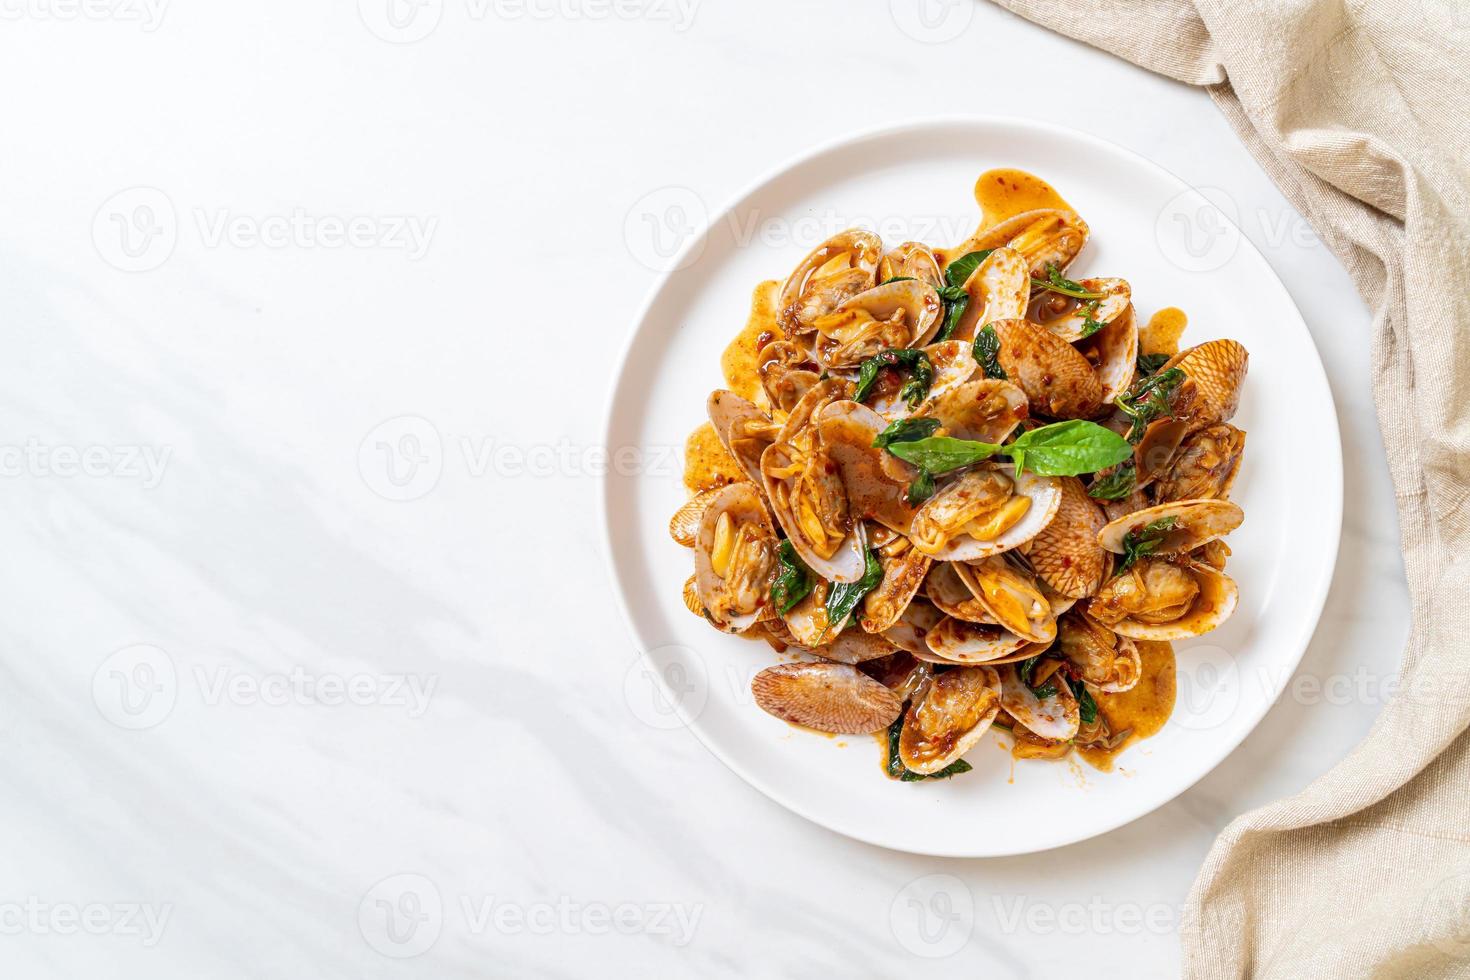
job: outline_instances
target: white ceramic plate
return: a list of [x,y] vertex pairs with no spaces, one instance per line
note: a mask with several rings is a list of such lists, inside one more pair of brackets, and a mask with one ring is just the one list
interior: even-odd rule
[[606,545],[617,590],[644,660],[635,669],[657,677],[678,716],[725,764],[771,798],[822,826],[889,849],[948,856],[994,856],[1043,850],[1104,833],[1160,807],[1204,776],[1243,740],[1286,686],[1310,640],[1328,589],[1339,542],[1342,494],[1341,451],[1334,407],[1317,352],[1295,305],[1260,253],[1204,198],[1158,166],[1120,147],[1074,131],[1018,120],[949,118],[863,134],[817,150],[774,172],[710,222],[654,291],[635,326],[612,396],[606,445],[641,448],[645,460],[665,459],[701,421],[708,391],[722,386],[719,354],[745,321],[752,289],[764,279],[782,279],[816,243],[855,223],[877,230],[890,245],[909,238],[954,246],[979,220],[971,189],[980,172],[1014,166],[1047,179],[1090,222],[1092,238],[1070,275],[1119,275],[1129,279],[1142,318],[1165,306],[1180,306],[1191,317],[1185,345],[1227,335],[1247,345],[1251,369],[1235,424],[1248,431],[1247,458],[1231,496],[1243,506],[1247,521],[1229,540],[1242,603],[1228,624],[1203,639],[1178,643],[1179,689],[1174,716],[1162,732],[1124,752],[1114,773],[1100,773],[1077,762],[1016,762],[989,736],[967,755],[976,770],[954,780],[899,784],[881,775],[878,744],[868,736],[831,738],[792,729],[754,706],[748,680],[777,659],[764,644],[718,634],[684,608],[679,593],[692,568],[690,552],[670,541],[667,520],[686,495],[674,466],[605,480]]

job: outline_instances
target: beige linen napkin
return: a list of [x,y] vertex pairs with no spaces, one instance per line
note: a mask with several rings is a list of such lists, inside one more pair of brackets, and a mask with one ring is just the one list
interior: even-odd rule
[[1304,792],[1236,819],[1217,840],[1190,895],[1182,934],[1186,974],[1192,977],[1470,977],[1470,587],[1470,220],[1470,0],[992,0],[1034,21],[1181,81],[1206,87],[1259,161],[1345,265],[1373,312],[1373,392],[1396,492],[1413,619],[1396,695],[1362,745]]

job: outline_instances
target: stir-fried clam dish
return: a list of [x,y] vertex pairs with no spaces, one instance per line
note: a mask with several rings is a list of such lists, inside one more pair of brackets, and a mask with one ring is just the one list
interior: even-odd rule
[[713,391],[706,405],[712,438],[691,437],[691,496],[670,521],[671,536],[693,552],[693,575],[682,585],[686,607],[718,630],[762,639],[792,658],[760,671],[752,683],[755,704],[776,718],[825,733],[879,735],[891,777],[911,781],[968,771],[963,758],[989,729],[1004,729],[1015,757],[1059,759],[1073,751],[1103,768],[1124,745],[1159,729],[1173,704],[1173,641],[1198,636],[1223,624],[1238,604],[1225,539],[1244,519],[1229,495],[1242,463],[1246,434],[1232,425],[1247,370],[1247,350],[1228,338],[1178,349],[1182,313],[1141,320],[1127,279],[1079,272],[1092,229],[1045,183],[1018,171],[991,171],[976,185],[984,216],[978,231],[955,249],[884,241],[866,230],[846,230],[821,243],[783,280],[758,288],[752,322],[724,359],[729,388]]

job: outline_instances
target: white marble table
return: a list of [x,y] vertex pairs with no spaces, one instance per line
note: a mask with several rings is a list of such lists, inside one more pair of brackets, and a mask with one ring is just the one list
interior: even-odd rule
[[[0,961],[12,977],[778,975],[1156,976],[1176,971],[1178,907],[1214,835],[1239,812],[1301,787],[1343,755],[1371,725],[1408,623],[1393,506],[1369,396],[1368,315],[1345,275],[1240,146],[1206,96],[1050,35],[989,6],[790,0],[452,0],[224,3],[96,0],[85,7],[23,0],[4,7],[0,67],[6,97],[0,292],[6,334],[0,439],[5,551]],[[1102,839],[1027,858],[960,862],[902,856],[838,838],[776,807],[720,766],[687,731],[650,728],[623,695],[634,651],[612,602],[599,546],[595,475],[604,396],[633,313],[653,280],[638,201],[675,186],[712,207],[796,150],[880,122],[962,111],[1018,114],[1070,124],[1142,151],[1198,186],[1218,189],[1286,282],[1318,340],[1339,405],[1348,475],[1345,537],[1334,590],[1297,684],[1232,758],[1175,803]],[[565,355],[554,368],[526,354],[554,334]],[[951,905],[910,905],[935,874]]]

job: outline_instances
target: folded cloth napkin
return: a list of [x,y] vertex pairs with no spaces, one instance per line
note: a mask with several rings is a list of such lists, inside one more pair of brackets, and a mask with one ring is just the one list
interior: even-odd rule
[[1024,17],[1175,79],[1205,87],[1262,165],[1345,266],[1373,311],[1373,393],[1396,492],[1413,623],[1395,696],[1368,736],[1348,757],[1298,795],[1237,818],[1210,851],[1188,901],[1181,942],[1189,977],[1470,977],[1470,600],[1470,224],[1470,0],[992,0]]

